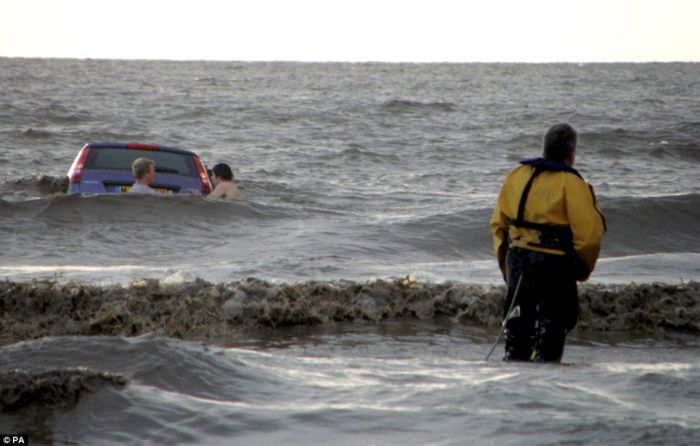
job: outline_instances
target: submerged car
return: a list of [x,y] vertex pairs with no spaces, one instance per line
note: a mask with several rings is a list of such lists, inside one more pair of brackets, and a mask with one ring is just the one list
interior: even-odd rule
[[98,194],[125,193],[129,191],[135,180],[131,168],[133,161],[139,157],[151,158],[155,163],[156,177],[151,187],[157,191],[166,194],[207,194],[211,192],[211,184],[207,170],[196,152],[179,148],[145,144],[103,143],[91,143],[84,146],[78,153],[68,172],[68,193]]

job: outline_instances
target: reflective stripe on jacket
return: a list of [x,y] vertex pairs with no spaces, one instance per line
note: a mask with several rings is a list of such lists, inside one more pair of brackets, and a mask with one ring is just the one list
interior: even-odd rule
[[[502,186],[490,223],[496,254],[504,242],[509,245],[551,254],[566,255],[572,247],[578,259],[589,271],[593,270],[599,255],[601,239],[605,231],[605,222],[591,186],[582,179],[575,170],[565,167],[561,164],[540,159],[526,161],[509,173]],[[526,194],[526,199],[520,221],[518,217],[519,206],[527,185],[534,173],[538,169]],[[569,237],[560,237],[551,235],[564,232],[569,233]],[[555,231],[540,230],[540,225],[545,225]]]

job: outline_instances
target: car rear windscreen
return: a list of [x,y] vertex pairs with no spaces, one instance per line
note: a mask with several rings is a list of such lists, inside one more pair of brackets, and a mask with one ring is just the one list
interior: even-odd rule
[[186,176],[199,177],[191,155],[163,151],[116,148],[95,148],[90,151],[85,167],[87,169],[126,170],[131,171],[131,165],[135,159],[142,157],[152,159],[155,163],[156,172],[180,174]]

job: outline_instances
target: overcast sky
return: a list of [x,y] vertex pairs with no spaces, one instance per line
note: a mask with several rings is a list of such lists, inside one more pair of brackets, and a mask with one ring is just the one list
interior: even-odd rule
[[401,0],[99,0],[0,0],[0,56],[153,59],[238,60],[467,62],[634,61],[700,61],[700,0],[435,0],[423,1]]

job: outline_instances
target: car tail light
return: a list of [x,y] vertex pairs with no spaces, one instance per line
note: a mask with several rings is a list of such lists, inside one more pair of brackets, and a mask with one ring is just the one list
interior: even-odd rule
[[209,194],[212,190],[210,180],[207,172],[199,157],[195,155],[193,158],[199,174],[201,183],[201,190],[202,194]]
[[68,172],[69,182],[71,184],[79,184],[81,181],[81,177],[85,162],[90,150],[88,147],[83,147],[79,153],[76,157]]

